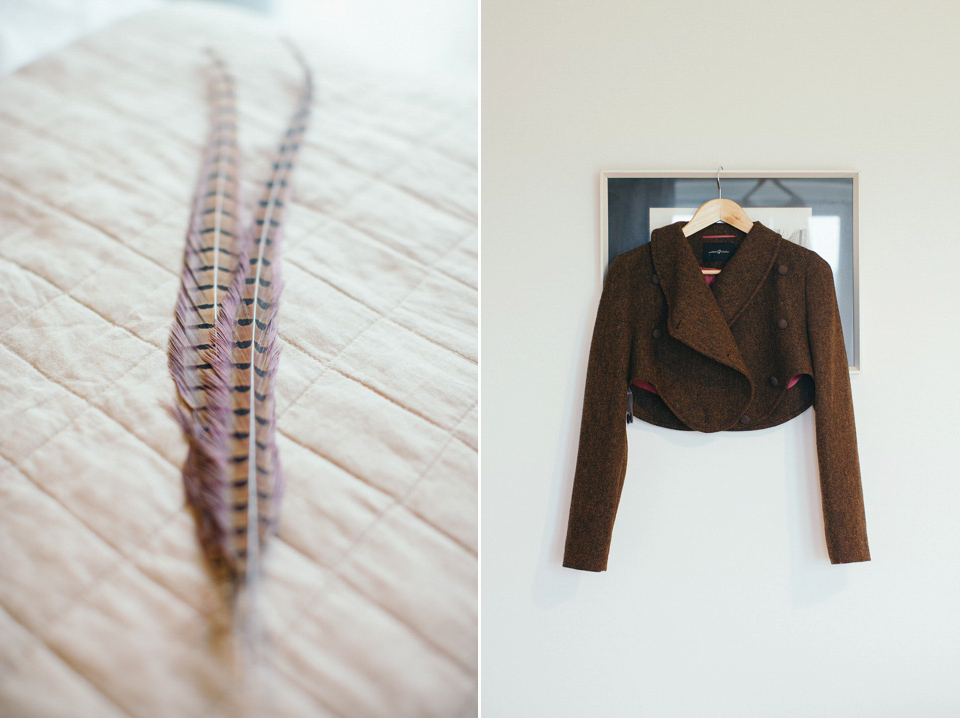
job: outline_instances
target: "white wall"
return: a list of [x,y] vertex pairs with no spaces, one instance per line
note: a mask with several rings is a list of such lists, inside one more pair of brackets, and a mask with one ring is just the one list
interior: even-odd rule
[[43,56],[130,15],[159,6],[160,0],[0,0],[0,76],[7,74]]
[[[407,75],[427,74],[476,95],[477,55],[477,0],[279,0],[220,0],[258,13],[301,42],[321,42],[331,50],[374,67],[382,75],[386,70]],[[0,77],[39,58],[128,16],[159,6],[161,0],[0,0]]]
[[[482,6],[482,709],[484,718],[530,717],[933,718],[960,716],[960,221],[960,4],[941,2],[589,2],[484,0]],[[629,467],[606,574],[583,573],[560,567],[575,461],[587,356],[600,288],[598,278],[599,171],[607,169],[711,169],[722,163],[726,169],[859,169],[862,373],[852,378],[872,562],[831,566],[823,541],[812,409],[785,425],[761,431],[708,435],[667,430],[636,422],[629,427]]]

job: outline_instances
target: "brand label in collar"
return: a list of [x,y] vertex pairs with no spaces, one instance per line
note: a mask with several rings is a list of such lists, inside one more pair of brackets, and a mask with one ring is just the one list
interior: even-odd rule
[[702,245],[702,263],[717,262],[723,262],[727,261],[737,248],[735,242],[704,242]]

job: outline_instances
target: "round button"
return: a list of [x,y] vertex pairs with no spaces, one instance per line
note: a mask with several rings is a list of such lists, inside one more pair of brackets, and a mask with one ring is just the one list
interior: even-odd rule
[[749,423],[750,422],[750,418],[748,415],[744,415],[740,417],[739,421],[740,423],[745,425]]
[[785,329],[788,325],[788,323],[786,319],[782,318],[778,321],[778,327],[781,329]]
[[658,275],[654,273],[651,277],[651,282],[656,285],[657,283],[658,285],[660,281]]
[[652,335],[654,339],[658,339],[661,337],[662,333],[660,328],[655,328],[653,331]]
[[784,275],[788,273],[788,268],[786,264],[780,264],[777,271],[780,275]]
[[776,387],[779,385],[779,381],[777,377],[775,376],[770,376],[768,381],[771,386]]

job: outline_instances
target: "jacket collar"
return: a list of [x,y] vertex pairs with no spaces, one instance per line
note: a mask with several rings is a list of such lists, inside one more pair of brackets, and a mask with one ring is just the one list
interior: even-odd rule
[[667,330],[670,335],[692,349],[741,375],[744,380],[732,382],[741,387],[736,393],[740,396],[728,396],[724,415],[698,418],[700,412],[695,406],[696,391],[690,395],[690,406],[686,406],[688,393],[681,386],[686,383],[681,376],[672,377],[673,391],[667,386],[663,397],[679,417],[692,428],[701,431],[717,431],[736,421],[753,396],[753,383],[730,328],[756,292],[771,269],[782,237],[759,222],[755,222],[715,280],[712,288],[706,284],[691,245],[681,230],[685,222],[679,221],[653,231],[651,238],[652,261],[667,303]]
[[760,287],[771,268],[780,246],[781,236],[761,223],[755,222],[710,288],[705,281],[690,244],[681,230],[685,222],[679,221],[653,231],[651,241],[652,258],[669,304],[696,308],[698,312],[714,306],[721,312],[727,326],[731,326]]

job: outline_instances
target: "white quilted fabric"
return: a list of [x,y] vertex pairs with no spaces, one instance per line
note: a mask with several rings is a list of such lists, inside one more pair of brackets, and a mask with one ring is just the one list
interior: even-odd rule
[[[248,197],[255,191],[295,102],[300,76],[294,61],[261,20],[227,9],[175,3],[105,31],[0,80],[0,634],[0,716],[227,716],[239,713],[227,646],[211,617],[216,598],[204,571],[179,477],[186,445],[161,403],[174,397],[165,357],[191,196],[207,124],[202,46],[215,46],[238,77],[239,125]],[[288,481],[279,536],[267,557],[263,607],[268,639],[263,680],[269,716],[456,718],[476,714],[477,600],[477,237],[476,96],[373,74],[313,46],[303,48],[316,73],[319,98],[297,172],[283,248],[282,356],[278,381],[279,443]]]

